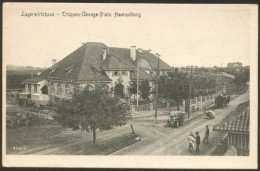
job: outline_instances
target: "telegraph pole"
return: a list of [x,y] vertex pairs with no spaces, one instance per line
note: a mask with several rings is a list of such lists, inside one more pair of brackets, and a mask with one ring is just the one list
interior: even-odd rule
[[159,94],[159,63],[160,55],[156,53],[158,60],[157,64],[157,68],[156,83],[156,98],[155,113],[155,118],[154,122],[156,125],[157,121],[157,113],[159,101],[158,92]]
[[137,107],[138,105],[138,101],[139,97],[138,99],[139,85],[139,59],[137,59]]
[[190,105],[191,93],[191,86],[192,88],[191,81],[193,72],[196,73],[197,73],[197,66],[187,66],[186,68],[186,72],[190,72],[189,85],[189,103],[188,116],[188,120],[190,116],[190,109],[191,103]]

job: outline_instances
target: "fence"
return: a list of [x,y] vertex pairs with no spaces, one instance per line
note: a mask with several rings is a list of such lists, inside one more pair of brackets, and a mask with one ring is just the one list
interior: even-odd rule
[[30,108],[28,112],[29,115],[39,116],[37,117],[45,119],[53,120],[54,113],[48,110],[39,110],[31,108]]
[[[179,101],[179,110],[182,111],[191,110],[189,111],[194,112],[198,110],[202,110],[205,107],[209,105],[214,103],[214,101],[215,97],[219,94],[215,93],[217,94],[212,94],[204,96],[195,97],[192,99],[190,99],[190,109],[187,105],[188,109],[185,110],[185,104],[188,105],[189,103],[184,100],[183,99],[180,103]],[[175,101],[171,101],[169,102],[159,102],[157,106],[157,109],[170,109],[174,111],[177,111],[177,104]],[[152,103],[148,104],[146,104],[135,106],[136,105],[131,105],[131,111],[146,111],[153,110],[154,108],[154,104]]]
[[217,92],[216,94],[214,94],[203,96],[196,97],[192,99],[190,99],[190,109],[188,109],[192,112],[196,111],[197,110],[201,110],[205,107],[209,105],[214,103],[215,99],[216,95],[217,97]]
[[150,110],[150,104],[145,104],[141,105],[135,106],[135,111],[145,111]]

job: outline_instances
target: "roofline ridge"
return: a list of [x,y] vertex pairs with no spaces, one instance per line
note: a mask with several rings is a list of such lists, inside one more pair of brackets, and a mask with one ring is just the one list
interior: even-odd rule
[[84,63],[85,65],[85,60],[87,53],[87,43],[82,46],[86,45],[85,46],[85,50],[83,56],[83,62],[82,62],[80,67],[81,67],[78,75],[77,76],[77,80],[79,80],[82,70]]
[[101,44],[107,47],[109,47],[102,42],[87,42],[84,44],[89,44],[93,43],[97,44]]
[[86,44],[84,44],[72,52],[67,55],[59,61],[50,67],[47,68],[46,70],[47,70],[58,65],[60,63],[66,59],[68,59],[66,58],[70,56],[70,55],[78,50],[84,46],[86,46]]

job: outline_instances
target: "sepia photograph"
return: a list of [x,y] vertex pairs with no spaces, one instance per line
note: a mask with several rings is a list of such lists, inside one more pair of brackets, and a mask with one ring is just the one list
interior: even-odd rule
[[258,142],[258,88],[258,6],[252,4],[140,4],[56,3],[3,3],[3,38],[2,47],[3,51],[2,78],[3,82],[2,113],[2,164],[7,167],[66,167],[89,168],[237,168],[257,168]]

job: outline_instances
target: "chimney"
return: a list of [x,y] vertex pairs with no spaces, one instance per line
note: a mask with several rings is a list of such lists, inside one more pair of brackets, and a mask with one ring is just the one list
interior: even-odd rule
[[152,53],[151,49],[148,50],[149,54],[153,54]]
[[105,60],[107,55],[107,51],[106,48],[103,48],[103,60]]
[[52,59],[52,66],[55,65],[57,60],[56,59]]
[[158,57],[159,59],[160,55],[161,54],[156,53],[156,55],[155,53],[156,57]]
[[130,56],[133,61],[135,61],[136,57],[136,46],[131,46],[130,49]]

